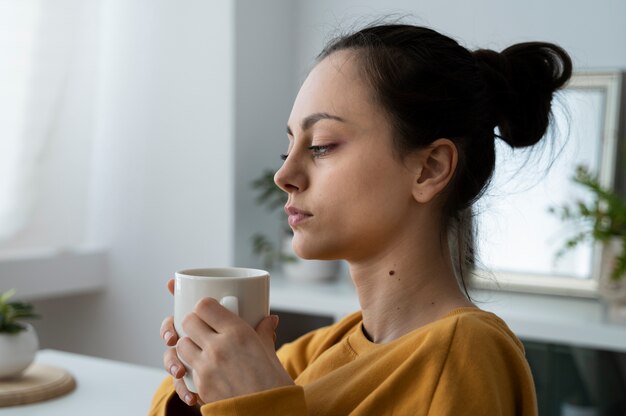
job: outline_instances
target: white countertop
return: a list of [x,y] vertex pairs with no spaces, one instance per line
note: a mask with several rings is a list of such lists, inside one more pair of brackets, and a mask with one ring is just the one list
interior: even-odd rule
[[[605,322],[603,304],[595,299],[519,293],[500,291],[474,290],[472,294],[476,304],[482,309],[493,312],[504,319],[517,336],[524,340],[544,342],[615,351],[626,352],[626,326]],[[275,273],[271,277],[271,290],[270,301],[272,308],[279,310],[332,317],[336,320],[360,308],[355,290],[349,278],[344,276],[337,281],[328,283],[306,283],[291,281]]]
[[147,414],[153,396],[158,386],[167,375],[165,370],[54,350],[42,350],[37,353],[36,362],[65,369],[73,375],[77,384],[76,389],[69,394],[53,399],[32,404],[9,407],[0,407],[0,416],[64,416],[73,415],[110,416],[143,415]]

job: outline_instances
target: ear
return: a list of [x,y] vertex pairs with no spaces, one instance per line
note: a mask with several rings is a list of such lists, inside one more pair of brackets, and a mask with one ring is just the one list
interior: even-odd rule
[[413,196],[416,201],[422,203],[427,203],[434,199],[447,185],[452,178],[456,168],[458,159],[458,152],[455,144],[451,140],[444,138],[436,140],[425,148],[419,151],[419,156],[420,164],[413,186]]

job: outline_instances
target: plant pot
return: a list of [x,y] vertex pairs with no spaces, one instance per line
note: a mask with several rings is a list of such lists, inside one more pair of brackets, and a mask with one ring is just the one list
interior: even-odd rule
[[603,249],[598,287],[598,292],[605,305],[606,311],[606,319],[610,322],[615,323],[626,324],[626,274],[621,276],[618,280],[611,279],[611,274],[617,258],[623,248],[623,239],[616,237],[606,242]]
[[0,378],[17,377],[33,362],[39,347],[38,337],[35,330],[31,324],[25,323],[26,330],[13,334],[5,333],[0,333]]
[[290,280],[306,282],[325,281],[335,280],[338,276],[341,264],[341,260],[307,260],[298,258],[292,248],[292,236],[287,236],[283,241],[283,253],[297,258],[295,262],[286,262],[282,264],[284,274]]

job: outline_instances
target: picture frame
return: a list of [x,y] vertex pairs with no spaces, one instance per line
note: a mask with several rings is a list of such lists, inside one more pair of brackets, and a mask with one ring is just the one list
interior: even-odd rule
[[626,156],[620,145],[626,142],[619,134],[624,134],[626,86],[624,82],[624,72],[617,70],[575,72],[566,86],[556,94],[552,102],[553,124],[542,140],[548,140],[550,153],[544,150],[537,158],[533,153],[537,149],[511,149],[501,142],[496,147],[496,170],[490,188],[475,206],[474,220],[478,235],[474,244],[478,259],[470,279],[470,287],[481,289],[494,289],[533,293],[596,298],[603,244],[590,242],[567,252],[560,261],[556,259],[556,252],[562,248],[569,231],[557,216],[548,212],[549,207],[561,206],[578,198],[588,197],[572,180],[577,165],[584,164],[597,174],[601,185],[612,190],[623,179],[616,168],[624,169],[624,163],[617,158]]

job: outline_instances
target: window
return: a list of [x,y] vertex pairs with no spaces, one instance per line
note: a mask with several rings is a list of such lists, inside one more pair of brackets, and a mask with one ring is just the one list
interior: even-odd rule
[[12,0],[0,2],[0,254],[10,256],[16,252],[67,250],[82,245],[84,240],[92,144],[94,132],[93,111],[96,93],[96,67],[98,52],[98,2],[83,2],[79,0],[48,1],[42,0]]
[[591,197],[570,180],[578,164],[585,164],[597,175],[603,186],[613,188],[616,170],[620,99],[622,76],[620,72],[574,74],[568,86],[553,101],[554,127],[543,140],[554,143],[555,152],[539,152],[541,159],[537,162],[532,153],[509,150],[505,143],[497,143],[497,164],[492,185],[477,206],[478,250],[481,261],[489,272],[479,270],[474,280],[475,286],[493,288],[494,284],[491,273],[495,276],[495,284],[507,289],[535,292],[587,296],[594,296],[597,286],[602,246],[590,243],[568,252],[559,262],[554,261],[556,252],[563,246],[566,237],[572,235],[564,223],[555,215],[549,213],[547,208]]
[[39,13],[39,2],[35,0],[0,1],[0,92],[0,138],[0,241],[12,237],[24,224],[30,209],[27,205],[28,196],[22,191],[26,172],[22,170],[26,149],[23,137],[26,121],[26,111],[31,79]]

